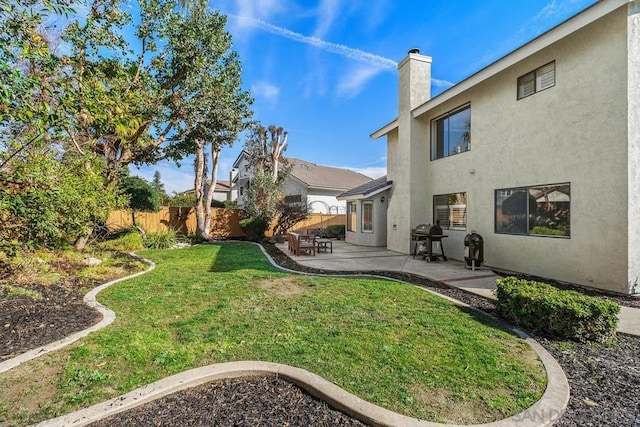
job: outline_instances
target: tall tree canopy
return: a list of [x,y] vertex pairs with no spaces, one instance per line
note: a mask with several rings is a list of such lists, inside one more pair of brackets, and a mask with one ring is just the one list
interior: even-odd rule
[[[222,146],[231,143],[246,126],[251,115],[249,94],[240,89],[240,62],[232,48],[230,36],[224,29],[226,18],[219,13],[205,10],[204,3],[167,0],[139,0],[137,9],[119,0],[90,0],[79,15],[74,14],[74,0],[0,0],[0,163],[0,171],[5,181],[15,180],[19,165],[37,155],[51,157],[74,153],[86,172],[101,176],[103,188],[112,191],[130,164],[152,163],[163,158],[183,159],[187,155],[196,155],[196,186],[203,181],[206,168],[203,162],[205,147],[209,146],[213,163],[211,188],[215,187],[216,160]],[[205,219],[199,226],[203,238],[209,234]],[[52,29],[46,25],[53,21],[65,27]],[[134,20],[129,10],[140,11]],[[201,197],[205,207],[207,195]]]
[[245,142],[245,150],[248,154],[253,174],[245,196],[245,209],[251,217],[262,219],[269,224],[278,212],[278,198],[280,186],[290,168],[283,154],[286,149],[287,139],[287,134],[282,127],[271,125],[267,128],[258,124],[253,127],[249,136]]

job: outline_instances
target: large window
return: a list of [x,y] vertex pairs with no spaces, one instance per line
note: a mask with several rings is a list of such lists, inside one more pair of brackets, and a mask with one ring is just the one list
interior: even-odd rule
[[431,160],[439,159],[445,157],[465,152],[470,150],[471,134],[471,110],[469,105],[457,109],[452,111],[437,119],[432,120],[431,125],[432,132],[431,145]]
[[461,230],[465,230],[467,225],[467,208],[466,193],[450,193],[452,194],[439,195],[433,196],[434,218],[434,224],[439,224],[442,229]]
[[557,184],[515,188],[496,190],[495,195],[495,232],[505,234],[533,235],[544,236],[570,237],[570,183]]
[[555,61],[554,61],[539,68],[518,78],[518,90],[517,99],[521,99],[529,96],[555,85]]
[[357,209],[357,202],[353,201],[347,203],[347,227],[346,227],[348,231],[356,231]]
[[298,195],[289,195],[284,197],[284,203],[287,204],[297,204],[302,203],[302,197],[299,193]]
[[362,232],[373,232],[373,201],[362,201]]

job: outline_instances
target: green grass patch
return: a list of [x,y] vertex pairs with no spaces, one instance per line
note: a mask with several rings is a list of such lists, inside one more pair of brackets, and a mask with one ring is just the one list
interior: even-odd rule
[[33,299],[38,301],[44,299],[41,293],[37,291],[14,286],[6,284],[0,284],[0,298],[25,297]]
[[[213,363],[241,360],[259,360],[283,363],[303,368],[322,376],[363,399],[409,416],[440,422],[478,423],[503,418],[523,410],[539,399],[546,385],[544,370],[532,349],[521,339],[497,326],[487,317],[472,310],[458,306],[413,286],[380,279],[315,277],[289,274],[275,270],[256,246],[242,243],[203,245],[181,250],[150,250],[139,253],[157,263],[156,269],[140,277],[117,284],[99,294],[99,300],[118,314],[112,326],[87,337],[80,346],[62,351],[61,368],[50,379],[58,392],[46,401],[51,416],[91,405],[184,370]],[[8,419],[26,419],[33,423],[43,417],[42,413],[27,414],[9,411]],[[0,408],[8,403],[0,396]]]
[[144,248],[143,240],[141,236],[137,230],[131,229],[117,238],[98,243],[98,245],[101,249],[112,250],[127,252],[137,251]]

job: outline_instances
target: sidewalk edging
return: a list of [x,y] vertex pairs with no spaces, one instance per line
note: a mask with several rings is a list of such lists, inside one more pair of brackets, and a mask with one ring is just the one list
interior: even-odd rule
[[[254,376],[275,376],[280,377],[300,387],[332,407],[341,411],[372,426],[429,427],[456,426],[451,424],[432,423],[402,415],[375,405],[357,397],[319,376],[303,369],[277,363],[256,361],[238,361],[211,365],[182,372],[109,400],[60,417],[41,422],[38,426],[83,426],[109,416],[125,411],[167,395],[216,380]],[[491,423],[472,425],[466,427],[549,427],[563,415],[569,400],[569,384],[558,362],[538,343],[518,329],[511,329],[528,342],[540,358],[546,370],[548,382],[542,398],[526,410],[509,418]],[[1,373],[26,361],[63,347],[113,322],[116,314],[96,301],[95,296],[102,290],[116,283],[147,273],[155,268],[155,264],[144,259],[151,266],[148,270],[103,284],[89,292],[85,297],[85,302],[103,313],[103,320],[95,325],[61,340],[28,352],[0,364]],[[337,275],[314,274],[310,275],[337,277],[372,277],[395,281],[415,286],[402,280],[367,274]],[[260,244],[254,243],[258,246],[272,265],[280,270],[298,274],[310,274],[280,267]],[[418,287],[459,305],[479,311],[490,317],[494,317],[474,307],[427,289]]]

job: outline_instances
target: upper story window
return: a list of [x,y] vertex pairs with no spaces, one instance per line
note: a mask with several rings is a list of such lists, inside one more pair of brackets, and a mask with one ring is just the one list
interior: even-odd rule
[[431,160],[435,160],[468,151],[470,150],[470,141],[471,113],[470,104],[449,112],[440,118],[432,120],[431,125],[432,132],[431,145]]
[[521,99],[543,90],[555,86],[555,60],[537,69],[518,78],[518,92],[517,99]]

